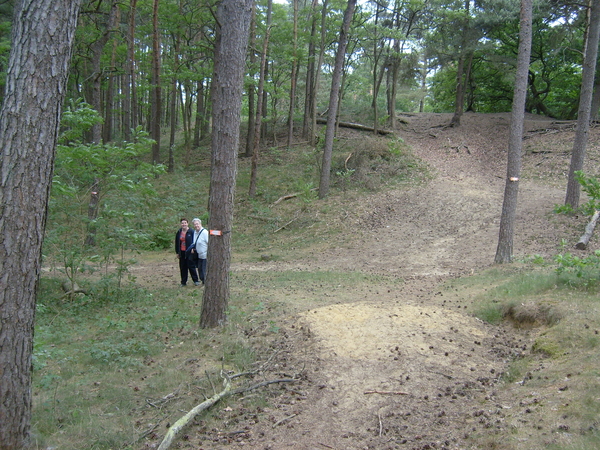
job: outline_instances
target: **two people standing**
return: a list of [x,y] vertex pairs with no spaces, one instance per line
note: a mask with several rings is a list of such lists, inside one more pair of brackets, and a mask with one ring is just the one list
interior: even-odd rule
[[208,231],[202,227],[201,221],[197,218],[193,219],[192,223],[194,228],[190,230],[187,219],[183,218],[180,221],[181,227],[177,232],[175,238],[175,248],[179,261],[181,280],[181,286],[186,286],[188,279],[188,271],[195,285],[204,284],[206,269],[206,262],[208,243]]

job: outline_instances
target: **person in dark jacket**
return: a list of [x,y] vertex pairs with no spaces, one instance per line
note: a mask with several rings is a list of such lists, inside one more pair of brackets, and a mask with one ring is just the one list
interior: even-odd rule
[[194,230],[190,229],[186,218],[182,218],[180,221],[181,227],[177,232],[175,238],[175,250],[178,256],[181,279],[181,287],[186,286],[188,279],[188,270],[195,285],[200,285],[196,265],[193,261],[186,258],[186,250],[193,245]]

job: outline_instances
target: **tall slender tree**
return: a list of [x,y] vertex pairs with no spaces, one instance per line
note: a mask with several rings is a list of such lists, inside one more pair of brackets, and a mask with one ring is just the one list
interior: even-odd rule
[[159,0],[153,0],[152,37],[152,65],[151,74],[152,84],[151,88],[150,123],[150,135],[154,142],[152,150],[152,155],[153,163],[157,164],[160,163],[160,147],[161,125],[162,106],[161,101],[160,62],[161,53],[159,25]]
[[236,180],[243,78],[251,13],[253,0],[222,0],[218,5],[216,15],[218,24],[212,90],[212,117],[213,121],[210,192],[209,197],[210,228],[218,231],[221,235],[212,235],[209,241],[207,264],[206,286],[203,299],[200,323],[202,328],[219,326],[225,323],[229,294],[229,273],[231,257],[231,232],[233,224],[233,211]]
[[511,261],[513,252],[514,225],[516,213],[520,173],[521,169],[521,160],[523,129],[528,78],[528,73],[530,62],[532,35],[532,6],[533,0],[521,0],[518,55],[511,118],[508,152],[507,172],[499,233],[499,239],[495,259],[495,263],[507,263]]
[[322,161],[321,173],[319,189],[319,198],[323,198],[327,196],[329,192],[330,182],[330,175],[332,160],[333,146],[341,85],[343,68],[346,57],[345,54],[348,41],[348,34],[356,6],[357,0],[348,0],[340,33],[331,85],[328,114],[325,136],[325,142]]
[[289,148],[292,144],[294,130],[294,117],[296,93],[298,59],[298,0],[292,0],[293,6],[293,47],[292,62],[291,83],[289,101],[288,128],[287,145]]
[[577,122],[577,126],[570,164],[565,203],[576,209],[579,205],[580,191],[580,186],[577,180],[576,172],[583,170],[589,131],[591,114],[591,108],[597,59],[598,47],[600,36],[600,0],[589,0],[589,14],[587,39],[585,46],[583,69]]
[[46,215],[53,170],[54,157],[79,7],[79,0],[20,0],[15,7],[12,44],[7,73],[6,92],[0,116],[0,412],[0,450],[17,450],[29,448],[31,417],[31,378],[34,320],[36,297],[41,269],[41,250],[46,222]]
[[249,196],[254,197],[256,192],[258,165],[260,143],[264,109],[266,109],[266,102],[260,100],[264,98],[264,89],[266,76],[268,52],[269,43],[271,28],[271,20],[272,0],[268,0],[267,13],[267,19],[266,28],[261,55],[261,59],[259,75],[259,81],[257,95],[258,101],[256,109],[254,125],[255,129],[253,134],[254,138],[252,152],[251,173],[249,187]]

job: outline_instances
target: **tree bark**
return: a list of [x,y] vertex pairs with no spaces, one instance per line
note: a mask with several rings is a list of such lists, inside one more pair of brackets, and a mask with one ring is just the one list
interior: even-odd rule
[[580,185],[576,178],[576,172],[583,170],[589,131],[591,114],[591,107],[595,72],[600,34],[600,1],[590,1],[591,6],[589,24],[589,30],[584,55],[584,59],[577,125],[570,165],[565,202],[565,205],[569,205],[574,208],[579,207],[580,189]]
[[15,7],[12,45],[6,77],[6,93],[0,116],[0,245],[0,450],[28,449],[30,442],[31,404],[31,374],[35,304],[41,266],[41,250],[46,222],[47,206],[51,184],[55,149],[66,86],[80,0],[22,0]]
[[268,0],[266,32],[264,37],[263,46],[261,54],[261,62],[259,76],[259,82],[257,94],[258,101],[257,103],[254,134],[253,133],[254,140],[252,150],[251,170],[249,188],[249,197],[254,197],[256,192],[257,177],[259,152],[263,113],[263,109],[266,103],[260,100],[263,98],[265,81],[268,49],[271,27],[270,19],[271,15],[270,12],[272,8],[272,0]]
[[253,5],[251,20],[249,35],[250,43],[249,60],[250,72],[248,77],[250,80],[247,85],[248,111],[248,120],[246,138],[246,143],[244,157],[251,157],[253,152],[254,138],[256,115],[255,109],[256,101],[254,75],[255,77],[256,52],[255,48],[256,44],[256,4]]
[[298,42],[297,44],[298,36],[298,0],[292,0],[293,4],[293,46],[292,65],[291,80],[289,103],[288,126],[287,146],[291,147],[293,141],[294,127],[294,119],[295,105],[296,89],[297,75],[298,59],[297,50]]
[[315,135],[317,115],[317,93],[319,89],[321,68],[323,64],[325,49],[325,43],[327,30],[326,27],[326,23],[328,8],[328,0],[323,0],[321,19],[320,42],[320,46],[318,60],[315,70],[313,82],[313,91],[310,100],[312,102],[311,109],[311,123],[310,142],[312,146],[316,145],[316,140],[317,136]]
[[130,4],[128,22],[128,29],[126,41],[127,43],[127,52],[128,56],[126,66],[126,73],[124,77],[123,90],[123,136],[125,141],[130,142],[132,138],[132,131],[137,125],[136,119],[137,117],[135,112],[137,107],[135,99],[135,58],[135,17],[137,0],[130,0]]
[[310,19],[311,29],[307,52],[307,65],[306,70],[305,93],[304,113],[302,129],[302,134],[303,138],[308,140],[311,134],[314,134],[311,129],[312,121],[312,115],[314,88],[315,65],[316,51],[316,47],[315,43],[316,35],[317,14],[318,0],[312,0],[310,11]]
[[201,328],[220,326],[225,323],[227,306],[229,297],[229,273],[231,258],[231,233],[233,222],[234,195],[237,169],[237,156],[239,148],[239,133],[243,80],[249,27],[253,0],[221,0],[216,11],[219,26],[217,30],[212,90],[212,115],[213,121],[210,190],[209,198],[210,228],[221,231],[221,235],[210,236],[208,250],[206,286],[204,293],[200,323]]
[[332,77],[329,104],[327,125],[326,130],[319,189],[319,198],[325,198],[329,191],[330,177],[335,129],[341,84],[342,73],[345,60],[345,52],[348,41],[348,32],[354,13],[357,0],[349,0],[344,15],[342,27],[340,31],[338,47],[336,55],[334,71]]
[[461,46],[460,50],[460,54],[457,67],[456,82],[455,110],[449,126],[452,127],[456,127],[460,126],[460,122],[464,111],[464,103],[466,82],[464,82],[465,70],[465,63],[467,56],[467,37],[470,24],[469,18],[470,14],[470,0],[465,0],[464,9],[465,7],[465,15],[463,25]]
[[160,136],[162,107],[161,102],[160,69],[160,48],[158,22],[158,12],[159,0],[154,0],[153,5],[153,27],[152,48],[151,91],[150,136],[155,141],[152,147],[152,159],[154,164],[160,164]]
[[532,34],[532,0],[521,0],[519,39],[517,66],[511,116],[507,169],[507,173],[499,232],[499,239],[494,263],[507,263],[512,260],[513,248],[514,225],[516,212],[521,162],[522,143],[525,106],[531,50]]

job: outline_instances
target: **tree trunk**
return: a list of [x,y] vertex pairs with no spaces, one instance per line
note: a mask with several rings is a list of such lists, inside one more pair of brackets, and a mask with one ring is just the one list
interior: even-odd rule
[[456,127],[460,126],[461,117],[464,111],[464,104],[466,83],[464,82],[465,70],[465,63],[467,56],[467,51],[466,49],[468,44],[467,40],[468,30],[469,28],[470,0],[465,0],[464,9],[465,7],[465,14],[463,24],[462,36],[459,60],[458,61],[456,79],[456,85],[455,108],[454,114],[449,125],[451,127]]
[[[378,68],[379,62],[382,52],[380,51],[378,26],[382,8],[381,4],[377,2],[376,7],[374,22],[373,53],[373,69],[372,73],[373,89],[372,107],[374,116],[373,123],[373,130],[376,135],[379,125],[378,102],[377,102],[379,93],[380,81],[381,77],[378,76]],[[381,73],[385,70],[382,66]]]
[[327,29],[326,27],[328,7],[328,0],[323,0],[321,19],[320,47],[319,52],[318,61],[315,69],[313,94],[311,98],[312,105],[311,108],[312,112],[310,142],[312,146],[316,145],[316,140],[317,136],[315,135],[317,115],[317,93],[319,89],[319,86],[321,70],[320,69],[323,65],[325,50],[325,44]]
[[99,193],[99,181],[97,178],[91,187],[90,194],[90,199],[88,205],[88,216],[87,233],[86,238],[84,242],[86,246],[95,246],[95,242],[96,233],[97,229],[95,221],[98,215]]
[[152,52],[151,87],[150,124],[150,137],[155,141],[152,147],[152,159],[154,164],[160,164],[160,142],[161,120],[162,109],[161,102],[160,69],[160,47],[158,21],[158,12],[159,0],[154,0],[153,5],[153,32],[152,43],[153,47]]
[[590,1],[591,5],[589,24],[589,28],[584,55],[584,59],[577,126],[571,159],[570,164],[565,203],[576,209],[579,205],[580,191],[580,186],[576,178],[576,172],[583,170],[590,124],[592,98],[595,72],[600,34],[600,1]]
[[519,39],[517,66],[511,116],[511,120],[508,153],[507,174],[499,233],[499,239],[494,263],[507,263],[512,260],[513,248],[514,225],[516,212],[521,162],[522,143],[525,106],[531,50],[532,34],[532,0],[521,0],[521,5]]
[[288,131],[287,146],[291,147],[293,141],[294,127],[294,118],[295,104],[296,90],[298,59],[297,51],[298,29],[298,0],[292,0],[293,4],[293,46],[291,82],[289,106],[288,125]]
[[[99,27],[104,25],[105,29],[98,39],[90,46],[91,55],[92,74],[87,78],[91,80],[91,86],[86,86],[86,90],[89,92],[87,100],[96,111],[100,114],[104,111],[106,106],[103,106],[102,97],[102,78],[104,70],[101,59],[105,47],[112,33],[116,28],[115,24],[118,13],[118,6],[114,0],[110,4],[110,9],[108,23],[102,21],[103,25],[96,25]],[[101,143],[103,138],[103,126],[100,122],[92,126],[91,133],[91,140],[95,143]]]
[[136,6],[137,0],[130,0],[130,4],[128,22],[128,29],[126,41],[127,43],[127,51],[128,57],[126,65],[126,73],[124,77],[123,88],[123,136],[125,141],[131,142],[132,138],[132,131],[136,126],[134,109],[136,106],[133,100],[135,89],[135,49],[134,45],[135,39],[135,22]]
[[249,190],[249,196],[254,198],[256,191],[259,151],[264,102],[259,101],[263,97],[265,80],[268,49],[271,26],[270,19],[271,15],[270,12],[272,8],[272,0],[268,0],[267,13],[267,28],[263,43],[263,47],[261,57],[261,61],[257,97],[259,100],[257,104],[253,146]]
[[248,98],[248,120],[246,138],[245,157],[251,157],[253,153],[255,127],[256,121],[256,114],[255,109],[256,101],[255,88],[256,88],[254,80],[255,73],[254,73],[256,61],[256,6],[254,2],[252,9],[251,21],[249,34],[250,36],[250,54],[249,56],[250,64],[249,64],[251,72],[248,77],[250,80],[247,86]]
[[307,54],[306,82],[305,83],[305,99],[303,123],[302,133],[302,137],[307,140],[311,140],[310,135],[315,133],[311,129],[311,125],[313,101],[312,100],[314,93],[315,62],[316,54],[316,44],[315,46],[316,32],[317,14],[318,0],[312,0],[310,11],[310,20],[311,28]]
[[13,38],[6,78],[6,92],[0,116],[0,243],[0,450],[28,449],[30,443],[31,405],[31,376],[35,304],[41,266],[41,248],[45,230],[47,207],[52,177],[55,149],[66,86],[80,0],[38,0],[33,2],[18,2],[15,8],[12,34]]
[[194,130],[194,137],[193,144],[196,149],[200,146],[200,140],[205,134],[205,123],[209,122],[205,118],[206,113],[204,103],[205,105],[205,97],[204,80],[198,80],[197,84],[196,95],[197,99],[196,106],[196,116]]
[[328,117],[325,136],[325,143],[322,162],[319,192],[319,198],[324,198],[329,194],[330,177],[335,129],[341,84],[342,73],[345,60],[345,53],[348,41],[348,33],[354,12],[357,0],[349,0],[345,12],[342,26],[340,33],[338,47],[336,54],[335,65],[332,79],[329,102]]
[[200,323],[201,328],[220,326],[225,323],[227,306],[229,297],[229,275],[231,256],[231,232],[233,224],[233,213],[239,139],[239,133],[243,80],[249,27],[253,0],[221,0],[216,11],[219,26],[217,30],[212,91],[212,113],[213,121],[210,192],[209,197],[210,229],[221,231],[221,235],[212,235],[209,240],[207,266],[206,287],[204,293]]
[[[111,53],[111,64],[108,70],[108,84],[106,88],[105,99],[103,133],[103,142],[107,143],[112,141],[113,133],[114,108],[115,76],[115,71],[112,69],[115,67],[116,55],[116,48],[117,42],[114,38]],[[119,11],[118,7],[116,11]]]
[[[178,95],[177,82],[177,76],[180,63],[179,58],[181,43],[181,37],[179,32],[175,37],[174,48],[174,66],[171,83],[170,113],[171,115],[170,125],[169,148],[168,164],[167,169],[170,173],[174,172],[174,154],[175,140],[177,125],[177,99]],[[182,103],[182,113],[184,117],[183,120],[185,123],[185,111]],[[181,3],[180,5],[180,15],[181,13]]]

